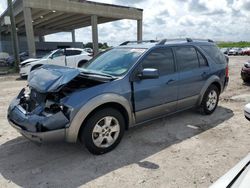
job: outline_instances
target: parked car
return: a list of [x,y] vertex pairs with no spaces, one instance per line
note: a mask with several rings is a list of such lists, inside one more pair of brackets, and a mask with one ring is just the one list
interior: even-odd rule
[[221,48],[220,50],[223,54],[227,55],[229,50],[229,48]]
[[7,66],[8,64],[7,65],[7,60],[9,56],[9,54],[5,52],[0,52],[0,67]]
[[246,105],[244,109],[245,118],[250,121],[250,103]]
[[[19,56],[20,62],[27,60],[29,57],[29,56],[28,52],[23,52],[19,53]],[[12,54],[11,56],[9,56],[7,60],[7,64],[10,66],[13,66],[15,62],[15,58]]]
[[240,48],[233,48],[228,51],[228,55],[240,55],[242,53],[242,49]]
[[196,107],[204,114],[210,114],[214,112],[219,100],[219,96],[224,90],[228,83],[228,65],[225,57],[213,42],[191,40],[175,41],[163,40],[159,42],[151,41],[139,43],[135,42],[127,42],[120,46],[106,51],[95,57],[79,69],[52,65],[44,65],[31,72],[28,79],[29,88],[23,89],[11,103],[8,110],[8,119],[11,125],[27,138],[34,141],[41,142],[56,140],[65,140],[69,142],[75,142],[79,139],[92,154],[102,154],[112,150],[118,145],[122,138],[125,130],[132,126],[188,109]]
[[244,82],[249,82],[250,80],[250,61],[245,63],[244,64],[241,70],[241,77]]
[[248,47],[243,49],[242,50],[242,55],[248,55],[249,57],[250,53],[250,47]]
[[34,59],[32,58],[25,61],[21,62],[19,67],[20,69],[20,76],[23,77],[27,77],[30,72],[31,71],[45,64],[53,64],[63,66],[76,67],[80,67],[85,63],[92,58],[90,54],[83,49],[75,48],[68,48],[66,49],[59,49],[51,52],[40,59]]
[[[220,178],[214,183],[209,187],[211,188],[224,188],[231,187],[244,188],[248,188],[250,184],[250,152],[247,156],[231,169],[224,175]],[[244,109],[244,112],[246,119],[250,121],[250,103],[246,105]]]
[[249,179],[250,173],[250,154],[249,154],[236,165],[214,183],[209,187],[211,188],[248,188],[250,184],[250,177]]

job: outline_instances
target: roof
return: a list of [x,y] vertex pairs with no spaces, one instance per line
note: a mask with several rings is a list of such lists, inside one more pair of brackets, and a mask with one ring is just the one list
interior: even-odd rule
[[[31,8],[31,12],[32,16],[34,32],[36,36],[41,35],[45,35],[60,32],[66,31],[71,31],[79,28],[86,27],[91,25],[91,15],[98,15],[98,24],[124,19],[130,19],[137,20],[142,19],[142,14],[143,10],[141,9],[131,7],[115,5],[94,2],[82,0],[19,0],[14,2],[13,7],[14,13],[18,34],[25,34],[25,26],[23,9],[26,7]],[[1,32],[4,33],[8,32],[10,30],[5,26],[3,26],[3,19],[7,14],[6,10],[0,17],[1,28]]]
[[208,39],[195,39],[188,38],[184,39],[163,39],[158,41],[154,40],[147,40],[139,42],[137,41],[127,41],[123,43],[118,47],[123,48],[144,48],[148,49],[153,47],[156,46],[176,45],[189,44],[195,45],[200,44],[201,44],[205,45],[203,44],[210,45],[215,43],[212,40]]

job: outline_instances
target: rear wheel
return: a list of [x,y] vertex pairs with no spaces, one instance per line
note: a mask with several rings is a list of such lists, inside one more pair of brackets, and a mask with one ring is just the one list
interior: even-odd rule
[[120,112],[112,108],[106,108],[98,111],[89,118],[83,126],[85,126],[81,129],[80,136],[80,140],[84,143],[86,147],[91,153],[96,154],[98,155],[103,154],[112,150],[119,144],[123,136],[125,128],[125,122],[124,118]]
[[214,85],[211,85],[207,90],[204,95],[203,98],[200,108],[200,109],[203,114],[208,114],[206,115],[212,114],[215,110],[218,104],[219,98],[219,92],[218,88]]

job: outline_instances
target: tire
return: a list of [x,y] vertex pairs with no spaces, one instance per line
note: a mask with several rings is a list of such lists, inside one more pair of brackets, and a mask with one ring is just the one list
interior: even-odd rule
[[78,64],[78,68],[80,68],[89,61],[87,60],[81,60]]
[[125,121],[123,116],[118,110],[111,108],[105,108],[100,110],[95,113],[89,118],[87,120],[80,132],[80,141],[85,144],[85,145],[89,152],[93,154],[98,155],[106,153],[114,149],[120,142],[123,136],[125,129]]
[[202,114],[209,115],[213,113],[217,107],[219,99],[219,94],[220,94],[219,90],[215,85],[211,85],[207,90],[204,95],[200,106],[200,111]]

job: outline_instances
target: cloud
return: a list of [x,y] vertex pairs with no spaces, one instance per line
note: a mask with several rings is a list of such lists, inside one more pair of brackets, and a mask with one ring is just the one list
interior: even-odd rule
[[[143,38],[146,39],[175,38],[182,37],[205,38],[210,38],[214,40],[224,40],[233,41],[246,40],[250,41],[250,21],[250,0],[170,0],[123,0],[93,0],[98,2],[143,8]],[[137,32],[137,23],[133,20],[123,20],[99,25],[98,29],[100,42],[108,42],[108,44],[115,46],[126,40],[136,40]],[[92,40],[91,27],[76,29],[76,40],[86,43]],[[71,41],[71,33],[61,33],[52,35],[46,37],[46,40],[55,41]],[[0,0],[0,12],[5,9],[4,1]]]
[[190,11],[201,12],[208,11],[208,9],[204,3],[200,2],[200,0],[192,0],[189,2],[189,6],[188,6]]

